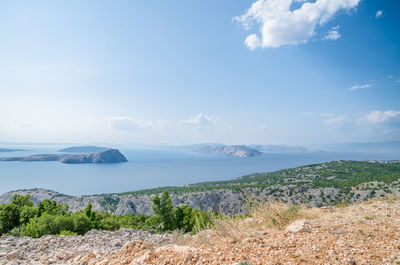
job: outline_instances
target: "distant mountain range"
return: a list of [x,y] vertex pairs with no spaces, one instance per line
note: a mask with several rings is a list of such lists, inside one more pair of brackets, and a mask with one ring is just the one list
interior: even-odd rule
[[193,150],[196,152],[213,154],[240,157],[249,157],[258,156],[262,155],[262,152],[244,145],[223,145],[221,146],[204,146]]
[[254,145],[249,145],[249,147],[256,149],[263,152],[305,152],[310,151],[304,147],[300,146],[284,145],[258,145],[252,144]]
[[333,151],[338,151],[361,152],[400,152],[400,141],[386,141],[384,142],[367,142],[361,143],[363,142],[356,143],[358,142],[344,143],[336,143],[319,145],[316,147],[321,148],[324,150]]
[[[284,145],[262,145],[258,144],[246,145],[227,145],[216,143],[206,143],[202,144],[198,144],[183,146],[177,148],[189,150],[196,152],[212,154],[232,156],[241,157],[250,157],[259,156],[266,152],[310,152],[312,151],[300,146]],[[319,151],[320,150],[314,150]]]
[[[114,163],[127,162],[127,160],[123,154],[119,150],[115,149],[107,149],[102,151],[93,153],[83,154],[40,154],[22,157],[1,157],[0,161],[18,161],[25,162],[48,161],[58,161],[64,163],[70,164],[91,163]],[[77,150],[83,150],[84,148],[78,149],[81,147],[76,147]]]

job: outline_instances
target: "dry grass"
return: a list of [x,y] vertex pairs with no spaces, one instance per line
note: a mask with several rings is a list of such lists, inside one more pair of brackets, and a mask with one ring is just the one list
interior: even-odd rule
[[199,233],[190,240],[192,244],[200,244],[211,243],[217,241],[225,241],[233,243],[241,242],[243,240],[254,235],[265,233],[269,233],[281,230],[295,220],[300,219],[310,219],[317,218],[320,214],[321,210],[316,208],[307,208],[302,205],[287,205],[281,202],[274,202],[268,203],[262,202],[251,205],[248,217],[227,217],[215,219],[213,228]]

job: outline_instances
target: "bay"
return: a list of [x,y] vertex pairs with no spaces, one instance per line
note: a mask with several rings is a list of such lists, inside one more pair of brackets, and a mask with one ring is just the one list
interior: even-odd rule
[[[65,164],[58,162],[0,162],[0,193],[19,189],[42,188],[53,190],[70,195],[84,195],[106,193],[115,193],[166,186],[177,186],[206,181],[226,180],[252,173],[261,172],[269,172],[282,169],[335,160],[395,160],[400,159],[400,153],[376,152],[310,152],[288,153],[267,153],[262,156],[243,158],[194,153],[190,151],[164,148],[138,149],[127,149],[122,148],[118,149],[126,156],[129,162],[116,164]],[[57,153],[56,151],[65,146],[18,146],[18,148],[28,149],[32,151],[5,152],[0,154],[1,157],[12,156],[22,156],[43,153]]]

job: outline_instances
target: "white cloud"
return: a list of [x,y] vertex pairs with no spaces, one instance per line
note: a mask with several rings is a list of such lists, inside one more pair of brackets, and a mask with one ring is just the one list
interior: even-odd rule
[[301,7],[292,11],[291,6],[294,0],[258,0],[251,5],[244,15],[234,18],[236,20],[241,22],[248,30],[253,22],[260,24],[260,36],[252,34],[246,38],[245,43],[251,50],[260,47],[264,48],[271,47],[279,47],[283,45],[296,45],[301,43],[305,43],[315,35],[318,27],[330,21],[339,10],[349,10],[356,7],[360,0],[317,0],[314,2],[304,2]]
[[359,89],[368,88],[373,86],[373,84],[369,83],[362,85],[355,85],[349,88],[349,90],[354,90]]
[[326,40],[336,40],[340,38],[341,36],[339,32],[338,31],[338,30],[340,26],[336,26],[332,28],[324,38]]
[[133,118],[125,116],[112,116],[110,115],[105,118],[109,125],[112,129],[123,130],[142,129],[149,128],[153,127],[153,122],[149,121],[141,120],[137,120]]
[[206,116],[202,113],[197,114],[194,118],[190,118],[185,120],[181,120],[180,123],[184,125],[188,125],[198,127],[208,126],[212,125],[215,121],[215,118]]
[[245,39],[245,43],[248,48],[252,50],[253,50],[260,46],[261,45],[261,41],[259,37],[255,34],[251,34]]
[[378,18],[382,17],[383,13],[383,11],[382,10],[378,10],[376,13],[375,17]]
[[205,129],[212,129],[210,128],[219,129],[225,129],[232,130],[231,126],[226,123],[221,121],[215,117],[206,116],[206,115],[202,113],[198,113],[195,117],[187,119],[182,120],[181,119],[180,124],[184,126],[189,126],[198,129],[202,130]]
[[343,123],[346,119],[346,115],[340,115],[342,116],[334,117],[330,118],[323,121],[324,124],[327,125],[335,125]]
[[320,115],[323,117],[332,117],[335,115],[331,113],[324,113]]
[[371,137],[379,137],[388,140],[392,139],[393,140],[400,140],[400,111],[390,110],[385,111],[373,111],[357,120],[357,125],[362,129],[363,133],[370,133]]
[[400,124],[400,111],[398,111],[388,110],[388,111],[381,112],[383,111],[373,111],[370,113],[364,116],[361,120],[364,121],[371,123],[378,123],[393,122],[393,121]]

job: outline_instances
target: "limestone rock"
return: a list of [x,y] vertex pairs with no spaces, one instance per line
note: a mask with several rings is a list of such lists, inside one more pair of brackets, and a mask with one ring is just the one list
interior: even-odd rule
[[301,232],[311,232],[311,227],[310,229],[309,222],[306,220],[296,220],[288,226],[285,230],[286,233],[291,233],[295,234]]

